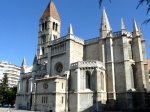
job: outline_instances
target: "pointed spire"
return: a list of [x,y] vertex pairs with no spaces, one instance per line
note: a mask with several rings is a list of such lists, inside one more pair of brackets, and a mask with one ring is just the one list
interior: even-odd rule
[[143,38],[142,31],[140,25],[138,25],[138,30],[141,37]]
[[110,31],[112,30],[108,20],[107,15],[105,9],[106,8],[103,8],[103,12],[102,16],[101,27],[102,31],[104,29]]
[[123,18],[121,18],[121,30],[125,30],[125,26]]
[[33,64],[37,64],[38,62],[37,55],[35,55],[34,59]]
[[52,0],[50,0],[50,2],[42,15],[40,19],[43,19],[50,16],[51,17],[52,17],[57,20],[60,21],[60,18],[58,12],[54,3]]
[[138,25],[138,30],[141,35],[142,33],[142,31],[140,25]]
[[139,33],[137,25],[135,19],[133,19],[133,35],[134,37],[139,36]]
[[25,68],[26,66],[26,59],[24,58],[22,62],[22,63],[21,67]]
[[108,19],[107,16],[105,9],[104,7],[103,9],[101,23],[101,27],[100,30],[102,39],[103,37],[104,39],[107,35],[109,33],[113,30],[112,29],[111,27]]
[[137,32],[138,30],[137,25],[135,19],[133,19],[133,31]]
[[70,25],[68,29],[68,34],[73,34],[73,31],[71,23],[70,24]]

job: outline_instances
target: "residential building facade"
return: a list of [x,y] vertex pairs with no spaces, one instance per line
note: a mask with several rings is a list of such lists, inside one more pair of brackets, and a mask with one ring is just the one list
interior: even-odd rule
[[12,87],[17,86],[18,81],[20,78],[20,73],[21,67],[14,65],[10,63],[7,62],[9,61],[1,61],[0,64],[0,81],[2,81],[5,74],[7,75],[8,81],[8,87]]

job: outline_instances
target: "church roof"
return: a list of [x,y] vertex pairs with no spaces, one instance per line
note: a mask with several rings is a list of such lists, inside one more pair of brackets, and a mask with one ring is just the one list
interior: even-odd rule
[[44,12],[40,19],[43,19],[49,16],[50,16],[59,21],[60,21],[60,18],[58,12],[54,3],[55,2],[50,1],[50,2]]

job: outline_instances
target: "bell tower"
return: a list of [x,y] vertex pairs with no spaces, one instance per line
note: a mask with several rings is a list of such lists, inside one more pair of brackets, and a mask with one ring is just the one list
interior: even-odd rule
[[57,39],[60,38],[60,28],[61,22],[58,12],[54,3],[52,0],[50,0],[50,1],[44,12],[41,17],[39,21],[39,25],[38,40],[37,58],[40,59],[44,59],[44,61],[47,57],[48,52],[48,48],[49,42]]

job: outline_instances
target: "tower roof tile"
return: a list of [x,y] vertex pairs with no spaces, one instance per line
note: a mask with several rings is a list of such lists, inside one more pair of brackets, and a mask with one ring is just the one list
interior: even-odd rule
[[40,19],[43,19],[49,16],[50,16],[59,21],[60,21],[60,18],[58,12],[54,3],[55,2],[50,1],[50,2],[42,15]]

